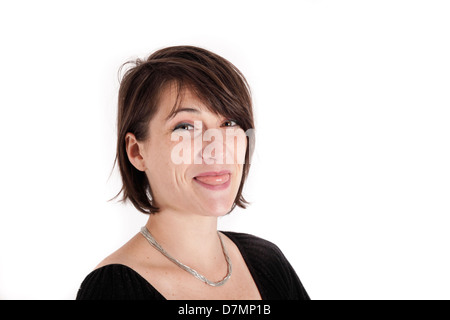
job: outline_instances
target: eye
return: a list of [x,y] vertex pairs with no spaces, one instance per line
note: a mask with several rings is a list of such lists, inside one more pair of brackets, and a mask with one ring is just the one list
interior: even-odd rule
[[174,129],[173,130],[173,131],[180,130],[193,130],[194,128],[195,127],[191,124],[187,123],[181,123],[177,125],[176,125]]
[[236,121],[230,119],[230,120],[225,121],[223,125],[223,126],[228,127],[233,127],[239,125],[236,122]]

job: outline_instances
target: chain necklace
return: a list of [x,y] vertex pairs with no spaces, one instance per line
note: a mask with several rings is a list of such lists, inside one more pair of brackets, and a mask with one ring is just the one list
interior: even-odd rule
[[141,228],[141,233],[148,241],[153,247],[159,251],[166,257],[171,261],[184,270],[188,272],[198,279],[207,284],[214,287],[221,286],[227,282],[231,276],[232,272],[232,264],[219,232],[217,232],[227,264],[228,270],[227,275],[221,281],[215,282],[208,280],[207,278],[200,274],[195,270],[185,265],[174,258],[165,251],[162,247],[153,237],[145,226]]

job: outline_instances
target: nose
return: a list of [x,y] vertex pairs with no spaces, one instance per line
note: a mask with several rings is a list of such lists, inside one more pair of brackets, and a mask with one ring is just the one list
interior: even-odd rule
[[206,164],[224,164],[226,161],[226,153],[227,151],[225,130],[222,130],[213,128],[205,131],[203,135],[202,148],[202,155],[201,153],[202,161]]

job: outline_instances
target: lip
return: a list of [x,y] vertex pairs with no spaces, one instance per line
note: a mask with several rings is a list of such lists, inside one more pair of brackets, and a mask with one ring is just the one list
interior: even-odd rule
[[203,176],[216,176],[221,175],[228,174],[232,173],[228,170],[223,170],[221,171],[216,171],[206,172],[196,175],[196,177]]
[[[194,181],[201,186],[207,189],[212,190],[223,190],[228,188],[231,182],[231,172],[228,170],[224,170],[220,171],[216,171],[206,172],[199,174],[194,177]],[[205,180],[207,181],[207,178],[203,181],[198,180],[197,177],[216,177],[214,176],[220,177],[224,177],[222,178],[227,180],[223,183],[219,184],[211,184],[205,183]]]

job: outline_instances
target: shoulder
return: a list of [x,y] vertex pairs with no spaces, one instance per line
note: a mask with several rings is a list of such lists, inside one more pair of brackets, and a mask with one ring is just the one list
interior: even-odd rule
[[282,252],[277,245],[269,241],[253,235],[245,233],[229,232],[222,232],[233,241],[240,250],[242,254],[249,255],[250,258],[259,259],[276,259],[285,258]]
[[120,248],[100,262],[93,271],[90,272],[82,282],[77,294],[77,300],[105,300],[103,299],[112,300],[117,299],[121,300],[126,299],[154,299],[159,297],[158,292],[136,271],[139,264],[138,258],[138,237],[134,237]]
[[142,244],[140,244],[140,236],[136,235],[127,242],[115,251],[108,256],[97,265],[95,269],[98,269],[105,266],[110,265],[121,265],[128,266],[133,269],[136,264],[138,263],[137,259],[140,255],[139,253],[141,249]]
[[267,299],[309,299],[308,295],[295,271],[278,246],[269,241],[250,234],[230,232],[222,232],[234,242],[240,251],[255,281],[260,289],[261,293]]
[[140,299],[157,299],[161,298],[156,290],[143,278],[135,271],[129,267],[121,264],[110,264],[98,268],[89,273],[83,281],[78,291],[76,299],[79,300],[120,300],[131,299],[135,300]]
[[137,234],[121,247],[99,263],[93,271],[88,274],[81,284],[76,297],[79,300],[118,300],[131,299],[135,300],[140,299],[155,299],[160,300],[165,298],[150,284],[150,282],[142,276],[141,269],[144,260],[150,256],[141,254],[147,247],[147,243]]

